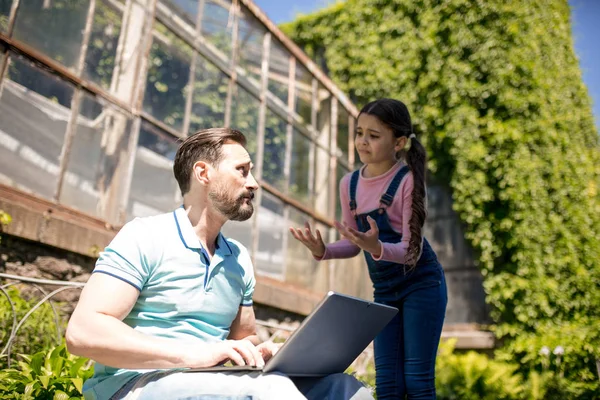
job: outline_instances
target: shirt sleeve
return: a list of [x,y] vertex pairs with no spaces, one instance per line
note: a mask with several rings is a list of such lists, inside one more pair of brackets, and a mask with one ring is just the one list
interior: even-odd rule
[[413,172],[409,172],[397,192],[388,212],[396,213],[402,215],[402,225],[401,230],[402,236],[402,240],[397,243],[380,242],[382,246],[383,250],[377,259],[374,255],[374,260],[378,261],[383,260],[403,264],[405,263],[411,236],[410,228],[409,224],[412,212],[412,193],[414,185]]
[[240,306],[253,306],[253,296],[256,284],[256,281],[252,261],[250,256],[246,249],[241,244],[239,247],[243,253],[239,260],[242,260],[244,270],[246,271],[244,279],[245,287]]
[[[314,257],[318,260],[338,259],[351,258],[359,254],[361,249],[347,239],[343,239],[327,245],[323,257],[319,258]],[[357,225],[349,205],[349,184],[352,173],[348,173],[342,178],[339,185],[339,195],[342,214],[342,220],[346,225],[358,230]]]
[[152,246],[152,243],[148,243],[147,229],[140,219],[136,219],[124,225],[105,249],[101,252],[94,268],[93,273],[103,273],[114,277],[130,284],[140,291],[147,281],[150,274],[151,263],[147,249]]
[[241,305],[244,306],[252,306],[253,304],[253,295],[255,288],[256,282],[255,277],[253,272],[246,283],[246,287],[242,298],[242,302]]

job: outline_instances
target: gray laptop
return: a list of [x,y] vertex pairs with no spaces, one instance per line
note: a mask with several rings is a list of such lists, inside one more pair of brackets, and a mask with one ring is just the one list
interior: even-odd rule
[[333,292],[330,291],[272,358],[261,368],[246,366],[223,366],[187,369],[183,372],[248,371],[279,372],[289,376],[315,377],[344,372],[377,335],[398,312],[396,308]]

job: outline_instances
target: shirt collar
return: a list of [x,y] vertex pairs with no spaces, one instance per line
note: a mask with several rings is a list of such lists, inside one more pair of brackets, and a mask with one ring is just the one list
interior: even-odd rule
[[[174,217],[179,237],[186,248],[190,249],[199,250],[203,249],[203,247],[195,233],[184,207],[182,205],[173,212]],[[232,253],[231,247],[223,235],[219,233],[217,238],[216,247],[216,252],[224,256],[233,254]]]

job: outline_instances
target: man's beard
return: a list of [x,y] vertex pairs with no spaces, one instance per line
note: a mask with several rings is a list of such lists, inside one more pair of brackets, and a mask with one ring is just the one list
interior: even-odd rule
[[251,191],[245,191],[236,198],[232,198],[224,188],[220,187],[213,190],[211,190],[208,195],[214,206],[217,210],[230,220],[235,221],[247,221],[253,214],[254,209],[251,201],[246,203],[247,199],[253,200],[255,194]]

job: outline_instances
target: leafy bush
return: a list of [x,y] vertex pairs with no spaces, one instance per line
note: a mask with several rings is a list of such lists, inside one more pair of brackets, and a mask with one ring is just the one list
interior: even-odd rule
[[[11,354],[33,354],[59,344],[62,340],[62,333],[66,324],[65,320],[58,313],[58,321],[61,334],[59,338],[56,323],[56,317],[49,303],[46,302],[31,314],[19,329],[11,344]],[[5,295],[0,292],[0,342],[4,348],[10,336],[14,324],[12,307]],[[36,305],[39,299],[25,299],[17,288],[12,286],[6,289],[6,291],[10,298],[16,314],[16,324]],[[0,359],[0,369],[8,367],[6,352]]]
[[74,356],[68,353],[64,344],[45,351],[39,352],[31,356],[22,355],[23,361],[18,362],[18,369],[7,369],[0,371],[0,399],[14,399],[59,400],[82,399],[82,389],[84,381],[93,375],[93,367],[87,359]]
[[[453,353],[454,340],[441,343],[436,369],[436,387],[439,400],[477,400],[481,399],[528,400],[600,400],[600,387],[597,377],[589,375],[586,368],[573,368],[571,376],[567,371],[570,365],[580,362],[578,354],[567,357],[557,366],[555,356],[552,366],[548,362],[545,367],[540,366],[544,356],[539,354],[539,348],[533,351],[535,339],[525,338],[517,344],[532,348],[523,359],[515,360],[499,357],[495,359],[472,351],[462,354]],[[504,353],[510,356],[513,352],[509,350]],[[565,357],[569,350],[565,349]]]
[[557,325],[546,323],[540,326],[537,334],[524,334],[510,341],[496,352],[497,359],[507,361],[511,360],[518,363],[520,372],[525,375],[531,371],[539,373],[545,380],[546,391],[544,399],[576,399],[585,400],[600,399],[600,382],[596,370],[596,360],[600,360],[600,324],[596,321],[589,320]]
[[519,399],[524,398],[525,387],[522,377],[516,373],[518,365],[511,363],[495,361],[487,356],[471,351],[465,354],[453,354],[454,341],[449,340],[440,344],[440,348],[436,368],[436,387],[438,398],[442,400],[470,400]]

